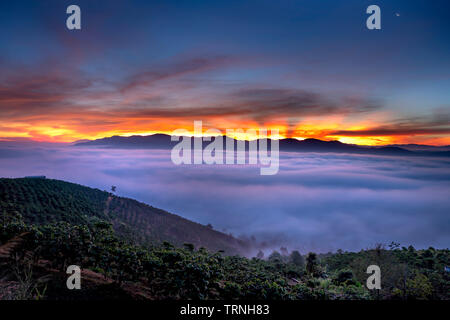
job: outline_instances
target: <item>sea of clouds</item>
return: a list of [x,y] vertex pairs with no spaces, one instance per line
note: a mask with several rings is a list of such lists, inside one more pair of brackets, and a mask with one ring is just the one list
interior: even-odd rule
[[298,249],[304,253],[311,250],[326,252],[341,248],[345,250],[359,250],[380,243],[399,242],[404,246],[450,248],[450,158],[398,157],[341,154],[281,153],[279,174],[272,176],[260,176],[258,166],[242,165],[173,165],[168,150],[133,150],[89,149],[71,146],[32,145],[24,146],[0,143],[0,176],[13,178],[31,175],[45,175],[50,178],[65,180],[109,191],[112,185],[117,186],[117,195],[133,198],[203,224],[211,223],[215,229],[239,236],[253,237],[271,249],[286,245],[289,250]]

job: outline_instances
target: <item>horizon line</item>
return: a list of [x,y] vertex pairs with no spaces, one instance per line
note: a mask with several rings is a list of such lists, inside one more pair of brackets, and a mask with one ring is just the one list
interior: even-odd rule
[[[159,132],[148,134],[128,134],[118,135],[118,134],[96,138],[88,139],[81,139],[69,141],[61,141],[41,140],[25,137],[0,137],[0,142],[16,142],[39,143],[57,144],[68,145],[86,142],[90,142],[105,139],[116,137],[128,138],[133,137],[148,137],[156,135],[186,137],[218,137],[216,136],[228,137],[238,141],[250,141],[259,140],[265,138],[238,138],[229,136],[225,134],[220,134],[214,135],[210,134],[194,135],[177,135]],[[440,147],[449,147],[450,145],[436,145],[413,143],[409,143],[403,144],[399,143],[383,144],[372,145],[368,144],[349,143],[341,141],[337,139],[328,140],[311,137],[306,138],[300,137],[286,137],[282,136],[279,138],[274,138],[267,136],[267,140],[295,140],[299,141],[310,140],[315,140],[325,142],[338,142],[343,144],[359,146],[377,147],[390,146],[422,146],[439,148]]]

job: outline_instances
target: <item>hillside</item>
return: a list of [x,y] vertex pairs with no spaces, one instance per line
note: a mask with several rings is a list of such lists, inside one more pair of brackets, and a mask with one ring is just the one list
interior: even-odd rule
[[[273,252],[267,259],[263,259],[263,254],[258,254],[259,258],[250,259],[238,256],[227,256],[201,249],[195,250],[190,246],[177,248],[166,242],[159,246],[145,247],[126,242],[116,236],[110,225],[99,220],[89,225],[75,225],[63,222],[40,225],[27,225],[19,215],[1,215],[0,216],[0,300],[176,300],[287,300],[450,300],[450,275],[447,271],[450,259],[450,251],[446,249],[415,250],[412,246],[399,248],[399,244],[392,243],[387,247],[381,245],[357,252],[338,252],[318,255],[312,252],[303,257],[298,251]],[[378,265],[382,271],[381,290],[369,290],[365,285],[368,276],[366,272],[368,265]],[[67,268],[70,264],[81,267],[81,290],[67,290]]]
[[[450,289],[450,250],[430,248],[419,250],[392,242],[389,246],[378,245],[374,248],[359,251],[301,255],[298,251],[288,252],[285,248],[271,254],[265,259],[261,251],[255,259],[212,252],[226,247],[229,253],[238,249],[238,241],[225,235],[177,216],[132,200],[113,196],[109,193],[57,180],[35,179],[0,179],[0,300],[96,300],[100,299],[129,300],[181,299],[306,300],[448,300]],[[370,290],[365,287],[367,266],[377,264],[382,271],[381,290]],[[81,290],[66,290],[67,270],[68,265],[81,266]],[[176,247],[167,241],[159,245],[146,246],[145,241],[157,241],[168,240],[173,243],[192,242],[197,248],[190,245]],[[198,247],[210,247],[210,251]]]
[[17,212],[22,215],[26,223],[41,225],[58,221],[84,225],[96,218],[111,222],[117,234],[136,243],[159,243],[167,241],[181,247],[185,243],[190,243],[197,247],[204,247],[212,251],[224,250],[226,254],[243,253],[245,244],[241,241],[202,225],[134,200],[115,196],[107,192],[63,181],[46,179],[10,179],[0,178],[0,214]]

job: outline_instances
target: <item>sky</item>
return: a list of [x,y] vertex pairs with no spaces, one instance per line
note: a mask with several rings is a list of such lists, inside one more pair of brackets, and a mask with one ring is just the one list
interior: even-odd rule
[[211,223],[216,230],[232,234],[237,237],[254,237],[268,253],[283,246],[291,250],[298,249],[302,253],[335,251],[339,249],[355,251],[373,247],[378,243],[389,244],[392,240],[406,247],[412,245],[417,248],[449,248],[450,242],[450,201],[448,196],[450,191],[450,159],[443,157],[399,157],[346,154],[281,153],[279,173],[272,176],[261,176],[256,165],[174,165],[167,150],[108,150],[49,144],[20,146],[16,143],[0,142],[0,176],[5,177],[22,177],[26,175],[42,175],[109,191],[112,184],[117,186],[117,195],[132,198],[206,225]]
[[[121,135],[168,133],[180,128],[193,130],[193,120],[202,120],[205,128],[231,129],[268,128],[279,129],[282,137],[313,138],[371,145],[406,143],[450,145],[450,5],[447,1],[403,0],[391,1],[377,0],[265,1],[194,1],[85,1],[77,0],[29,1],[0,2],[0,139],[64,142]],[[66,7],[76,3],[81,9],[81,30],[67,30],[66,25]],[[374,3],[381,8],[381,30],[368,30],[366,8]]]

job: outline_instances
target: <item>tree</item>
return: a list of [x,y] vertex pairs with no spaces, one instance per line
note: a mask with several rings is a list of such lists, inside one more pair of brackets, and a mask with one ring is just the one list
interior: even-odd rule
[[276,251],[274,251],[269,255],[268,260],[272,262],[280,262],[282,261],[282,257],[280,253],[279,252],[275,250]]
[[395,250],[400,248],[400,243],[399,243],[392,241],[391,242],[388,246],[390,250]]
[[300,251],[295,250],[291,253],[290,258],[291,262],[297,266],[302,267],[304,267],[305,261],[304,263],[304,259],[299,252]]
[[382,298],[389,298],[394,288],[402,289],[405,287],[404,282],[408,272],[407,269],[407,265],[400,260],[398,256],[398,250],[387,250],[381,245],[377,244],[374,248],[368,249],[363,251],[350,262],[349,265],[357,281],[361,283],[365,283],[367,279],[367,267],[370,265],[377,265],[381,270],[381,290],[377,291],[371,291],[372,297]]
[[189,251],[192,252],[194,251],[194,245],[190,243],[184,243],[184,248]]
[[433,290],[433,288],[429,280],[425,275],[418,273],[417,273],[415,277],[412,279],[407,280],[406,287],[408,298],[413,299],[424,300],[428,299],[431,295]]
[[309,274],[312,275],[317,271],[317,256],[315,253],[309,252],[306,259],[306,269]]
[[350,270],[341,270],[338,274],[336,278],[336,282],[340,284],[341,283],[343,283],[349,280],[352,280],[354,276],[352,271]]
[[263,259],[264,257],[264,251],[263,253],[260,249],[259,252],[258,252],[256,257],[259,259]]

